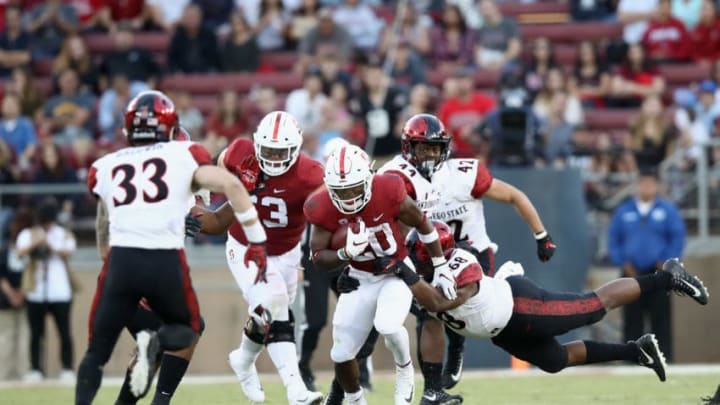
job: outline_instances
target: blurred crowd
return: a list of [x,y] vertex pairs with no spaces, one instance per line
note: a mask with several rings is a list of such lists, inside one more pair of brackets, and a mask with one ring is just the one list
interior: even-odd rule
[[[453,151],[458,156],[476,156],[491,164],[501,164],[499,140],[510,116],[502,114],[504,108],[525,110],[531,147],[523,163],[539,167],[580,166],[589,177],[602,178],[614,173],[634,173],[640,166],[656,166],[680,149],[686,150],[683,167],[692,169],[704,143],[718,135],[720,110],[720,21],[714,0],[569,0],[570,19],[624,25],[622,38],[601,41],[577,40],[574,63],[557,63],[553,42],[543,36],[523,44],[518,21],[502,12],[505,0],[417,0],[405,2],[377,0],[0,0],[0,73],[2,98],[0,128],[0,183],[82,183],[92,160],[125,144],[121,131],[124,107],[133,96],[144,89],[160,87],[173,98],[183,126],[215,155],[235,137],[249,137],[263,114],[281,108],[297,116],[305,132],[304,150],[319,158],[326,142],[339,136],[366,147],[379,161],[399,152],[400,129],[406,117],[423,112],[437,113],[454,136]],[[267,54],[297,52],[296,62],[287,73],[303,75],[302,86],[284,95],[271,86],[259,85],[244,95],[230,89],[217,94],[217,106],[207,114],[200,109],[193,94],[182,86],[164,87],[161,80],[167,75],[247,72],[257,74],[278,70],[263,59]],[[670,89],[658,68],[681,63],[707,66],[710,74],[704,81]],[[585,122],[589,111],[612,108],[632,111],[629,122],[617,131],[597,130]],[[57,195],[65,220],[93,212],[92,201],[80,194]],[[143,31],[166,32],[170,42],[162,56],[150,51],[136,38]],[[110,38],[111,50],[91,54],[86,43],[88,36],[103,34]],[[590,201],[610,192],[611,182],[596,182],[587,190]],[[495,88],[478,89],[477,75],[494,71],[498,78]],[[12,207],[32,199],[0,194],[0,207]],[[430,85],[429,75],[442,76],[439,87]],[[40,84],[46,72],[51,78],[49,91]]]

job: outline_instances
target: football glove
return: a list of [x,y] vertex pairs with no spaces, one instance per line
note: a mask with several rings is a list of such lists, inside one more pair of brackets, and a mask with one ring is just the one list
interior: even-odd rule
[[539,238],[536,236],[537,249],[537,253],[538,257],[541,262],[545,262],[549,261],[552,257],[556,249],[556,246],[547,232],[544,232],[543,236]]
[[381,257],[375,261],[375,269],[373,274],[377,275],[384,274],[393,274],[401,279],[409,286],[411,286],[419,281],[420,279],[419,275],[402,260],[399,260],[394,257]]
[[241,161],[239,165],[235,166],[235,172],[248,192],[254,191],[260,170],[257,158],[253,155],[248,155]]
[[248,246],[244,256],[244,264],[247,268],[252,261],[257,267],[257,273],[254,281],[254,285],[260,282],[267,282],[266,274],[267,270],[267,258],[265,244],[256,244],[250,243]]
[[359,285],[359,280],[356,279],[349,275],[349,269],[347,268],[341,272],[337,280],[336,284],[337,290],[339,294],[349,293],[358,289]]
[[454,277],[445,260],[443,263],[439,264],[434,267],[434,274],[432,284],[433,287],[439,287],[446,298],[450,300],[453,300],[457,298],[456,285]]
[[347,256],[352,259],[362,254],[368,246],[368,235],[365,224],[361,219],[359,221],[348,226],[346,237],[346,244],[344,248]]
[[192,215],[193,214],[188,214],[185,218],[185,236],[193,238],[201,231],[202,227],[202,222],[199,218]]

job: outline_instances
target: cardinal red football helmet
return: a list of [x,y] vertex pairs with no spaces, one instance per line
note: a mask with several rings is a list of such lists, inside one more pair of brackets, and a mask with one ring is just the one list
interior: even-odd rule
[[[429,178],[449,156],[451,136],[446,130],[443,124],[436,116],[429,114],[417,114],[410,118],[405,124],[402,131],[401,144],[403,158],[413,165],[423,177]],[[417,145],[422,144],[429,146],[440,146],[439,154],[432,154],[418,153]]]
[[[413,229],[408,235],[406,239],[406,247],[411,260],[417,265],[431,262],[431,255],[428,249],[420,239],[417,229]],[[432,220],[432,224],[437,232],[439,237],[441,248],[446,258],[449,258],[455,248],[455,242],[452,230],[450,228],[446,223],[436,220]]]
[[144,91],[139,94],[129,103],[124,116],[125,121],[123,131],[130,145],[134,145],[142,143],[167,142],[174,138],[179,129],[179,119],[173,103],[166,95],[158,91]]

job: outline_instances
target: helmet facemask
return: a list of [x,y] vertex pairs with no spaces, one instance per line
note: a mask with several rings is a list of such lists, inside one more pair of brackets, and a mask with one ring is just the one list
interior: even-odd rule
[[436,141],[411,141],[410,159],[409,160],[420,174],[427,179],[430,179],[433,174],[441,167],[442,163],[448,159],[449,153],[449,141],[442,140]]
[[370,176],[360,183],[351,184],[346,186],[327,185],[333,203],[339,211],[345,214],[353,214],[361,211],[370,200],[371,198],[371,190],[370,183],[372,176]]
[[278,176],[288,171],[297,160],[299,155],[299,146],[284,147],[278,148],[262,145],[256,142],[255,149],[260,168],[263,172],[269,176]]

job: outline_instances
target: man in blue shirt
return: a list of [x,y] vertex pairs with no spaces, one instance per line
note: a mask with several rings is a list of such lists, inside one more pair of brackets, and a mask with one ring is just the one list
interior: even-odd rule
[[[658,196],[658,182],[656,170],[644,170],[640,175],[636,185],[637,189],[636,197],[626,201],[616,209],[609,227],[608,249],[611,261],[615,265],[620,266],[624,277],[633,277],[654,272],[666,259],[682,256],[685,240],[685,226],[677,207],[671,202]],[[661,348],[668,360],[672,360],[671,317],[670,299],[668,294],[662,292],[643,298],[623,308],[625,338],[642,335],[646,316],[650,318],[652,331],[656,334],[661,344]]]

